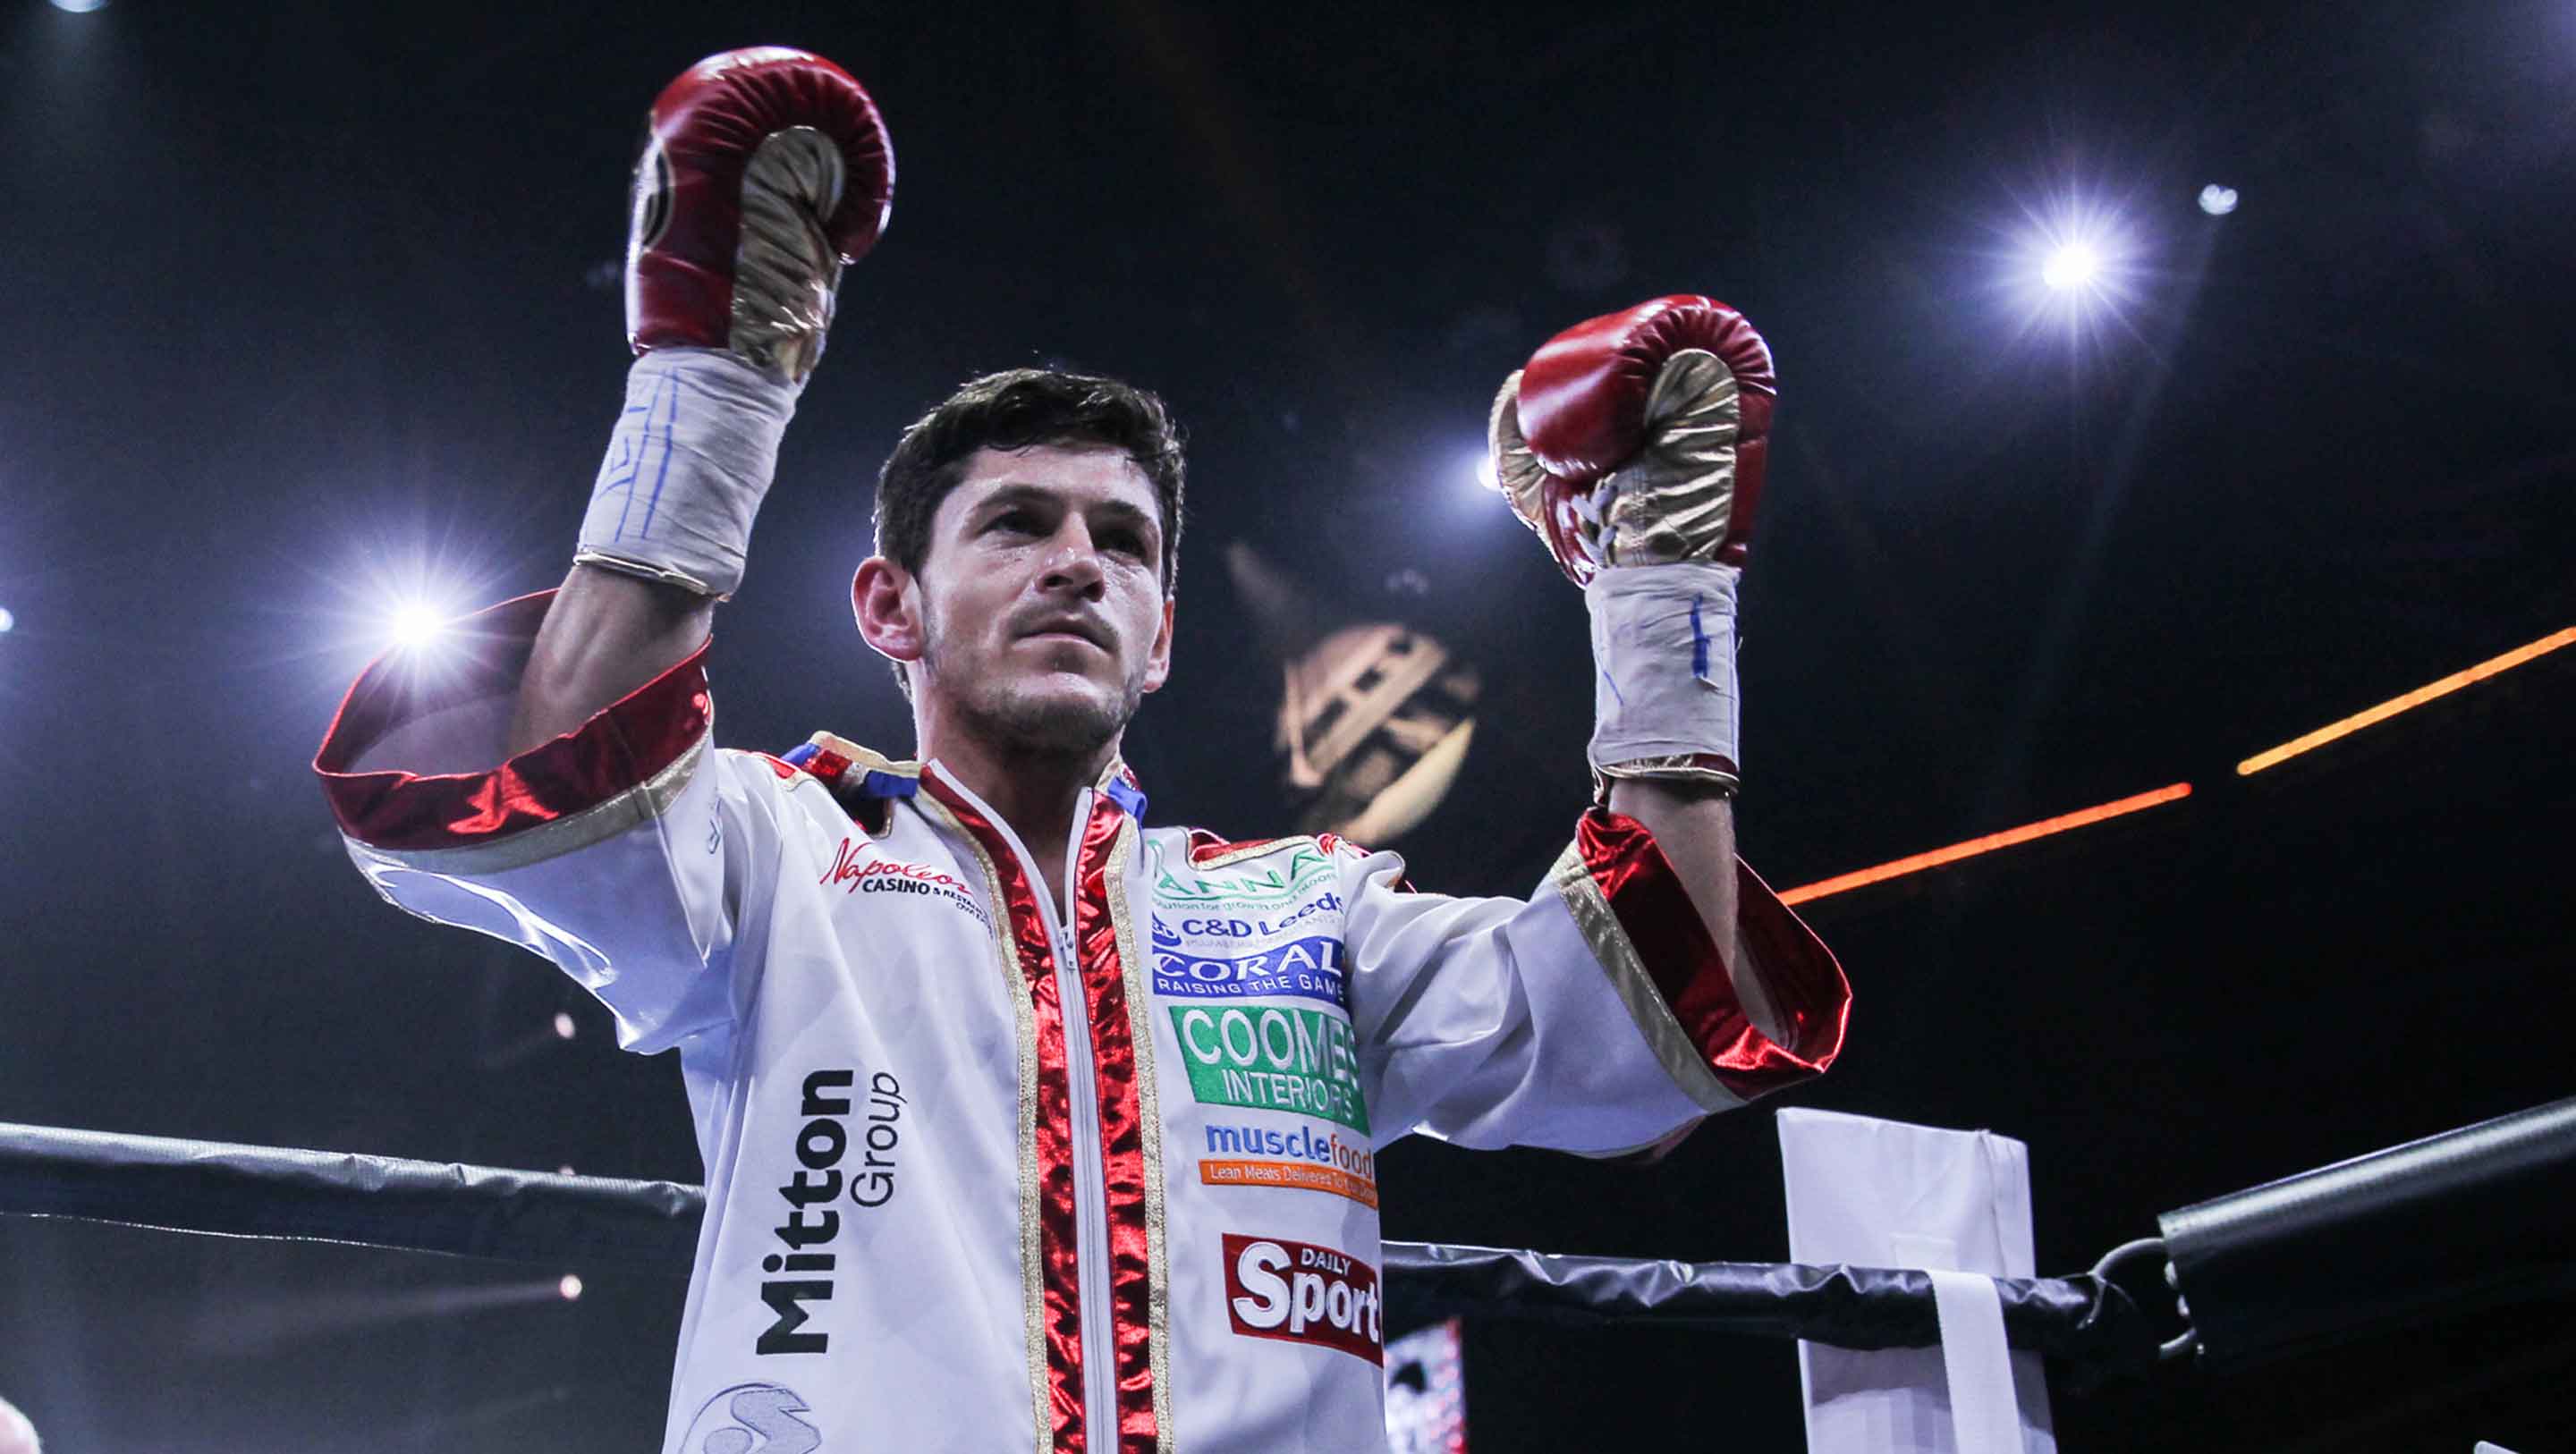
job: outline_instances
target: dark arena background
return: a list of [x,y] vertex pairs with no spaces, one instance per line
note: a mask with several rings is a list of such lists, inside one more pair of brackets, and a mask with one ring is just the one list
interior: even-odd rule
[[[2576,571],[2576,4],[2229,5],[2105,15],[2084,7],[906,5],[11,4],[0,28],[0,370],[0,1121],[696,1182],[700,1170],[675,1064],[616,1051],[604,1012],[536,958],[402,916],[352,873],[307,763],[347,681],[405,633],[561,578],[625,367],[617,263],[638,121],[663,81],[708,52],[775,41],[836,58],[876,94],[902,167],[886,240],[851,274],[714,653],[722,741],[780,751],[820,728],[903,753],[910,719],[846,614],[877,468],[902,424],[975,371],[1053,360],[1164,390],[1194,442],[1175,676],[1127,740],[1157,818],[1246,835],[1365,820],[1431,889],[1526,894],[1586,798],[1587,636],[1581,600],[1479,476],[1485,410],[1501,377],[1560,327],[1662,292],[1707,291],[1744,309],[1777,350],[1783,404],[1744,609],[1745,857],[1784,890],[2111,803],[2131,811],[1804,900],[1856,991],[1847,1055],[1789,1101],[2027,1141],[2041,1272],[2077,1272],[2173,1207],[2576,1092],[2571,1014]],[[683,1290],[678,1278],[0,1217],[0,1392],[66,1454],[650,1449],[660,1431]],[[2069,1452],[2576,1450],[2576,1337],[2565,1298],[2401,1329],[2229,1375],[2178,1368],[2052,1399]],[[1787,1251],[1776,1135],[1760,1107],[1718,1120],[1652,1169],[1404,1142],[1381,1163],[1389,1237],[1647,1257],[1778,1261]],[[1473,1322],[1465,1339],[1470,1448],[1486,1450],[1796,1450],[1802,1438],[1792,1346],[1722,1335]],[[2258,754],[2392,701],[2406,708],[2249,773]]]

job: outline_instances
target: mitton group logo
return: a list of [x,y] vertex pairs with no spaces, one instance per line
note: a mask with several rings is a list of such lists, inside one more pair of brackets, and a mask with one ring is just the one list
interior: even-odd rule
[[767,1383],[748,1383],[728,1388],[706,1401],[678,1445],[683,1454],[812,1454],[823,1449],[822,1431],[797,1416],[811,1411],[806,1401],[790,1389]]
[[855,1120],[859,1080],[856,1068],[829,1068],[814,1071],[804,1079],[793,1151],[798,1167],[776,1191],[786,1204],[782,1223],[772,1229],[779,1245],[758,1264],[770,1276],[759,1284],[760,1299],[775,1317],[754,1343],[756,1356],[827,1354],[830,1350],[830,1332],[804,1326],[823,1310],[806,1306],[833,1299],[840,1252],[835,1248],[845,1210],[857,1218],[887,1204],[897,1195],[906,1095],[897,1075],[881,1069],[867,1077],[865,1121]]
[[1382,1304],[1377,1271],[1359,1258],[1328,1248],[1302,1242],[1225,1234],[1223,1238],[1224,1272],[1229,1317],[1235,1334],[1313,1344],[1383,1364]]

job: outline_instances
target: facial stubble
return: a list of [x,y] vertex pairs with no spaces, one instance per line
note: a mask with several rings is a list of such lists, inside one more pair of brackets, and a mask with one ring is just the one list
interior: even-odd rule
[[[1074,700],[1038,700],[1002,671],[970,673],[965,680],[951,682],[953,707],[960,726],[972,736],[1007,751],[1040,759],[1078,761],[1094,755],[1116,738],[1141,705],[1146,663],[1141,657],[1125,671],[1117,704],[1105,705],[1089,692]],[[925,677],[940,676],[938,665],[946,635],[940,608],[924,593],[924,652],[920,663]]]

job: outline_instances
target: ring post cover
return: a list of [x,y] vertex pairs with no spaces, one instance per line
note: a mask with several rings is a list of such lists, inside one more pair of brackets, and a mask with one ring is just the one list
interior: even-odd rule
[[1858,1352],[1803,1340],[1798,1344],[1809,1454],[2056,1454],[2041,1354],[2008,1350],[1992,1277],[2035,1277],[2026,1146],[1986,1131],[1953,1131],[1804,1108],[1785,1108],[1777,1116],[1785,1174],[1791,1260],[1804,1264],[1923,1269],[1932,1272],[1943,1347]]

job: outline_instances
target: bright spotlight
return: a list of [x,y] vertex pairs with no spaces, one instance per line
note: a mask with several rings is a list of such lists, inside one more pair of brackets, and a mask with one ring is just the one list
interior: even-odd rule
[[1472,477],[1479,492],[1493,492],[1499,489],[1495,466],[1488,449],[1479,449],[1475,456]]
[[2087,287],[2098,279],[2102,270],[2102,257],[2097,247],[2090,241],[2078,238],[2059,243],[2047,256],[2042,265],[2042,281],[2050,288],[2063,292]]
[[15,621],[14,615],[5,608],[0,608],[0,634],[5,634],[14,629]]
[[2199,194],[2198,203],[2202,211],[2211,216],[2224,216],[2235,210],[2238,200],[2238,193],[2232,188],[2213,183],[2204,187]]
[[388,619],[388,632],[394,646],[407,649],[418,649],[432,644],[444,635],[447,624],[446,614],[424,602],[413,601],[397,606]]
[[2134,332],[2125,315],[2140,301],[2150,249],[2118,205],[2071,190],[2023,202],[1996,257],[1999,267],[1993,282],[2022,312],[2024,332],[2045,329],[2086,348],[2116,328]]
[[52,0],[53,5],[59,10],[77,14],[94,12],[103,8],[108,0]]
[[568,1273],[559,1278],[558,1289],[562,1300],[571,1301],[581,1298],[583,1290],[583,1283],[577,1275]]
[[553,1018],[553,1029],[558,1038],[568,1041],[575,1037],[577,1027],[573,1017],[568,1012],[558,1011]]

